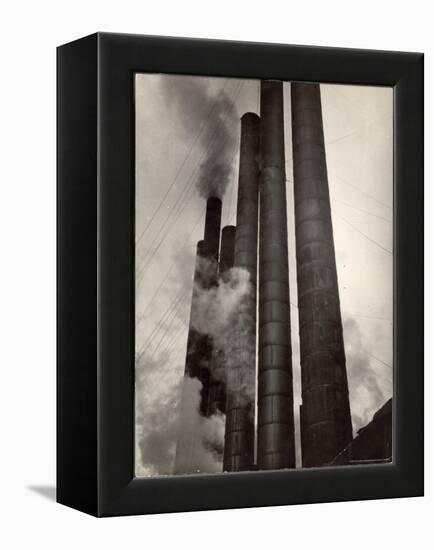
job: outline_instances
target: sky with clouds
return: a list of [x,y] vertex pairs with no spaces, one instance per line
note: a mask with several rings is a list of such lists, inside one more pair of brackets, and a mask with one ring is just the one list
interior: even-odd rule
[[[246,112],[259,112],[259,81],[201,77],[137,74],[135,86],[136,133],[136,475],[166,475],[172,473],[178,425],[177,421],[184,367],[196,244],[203,236],[205,206],[204,169],[224,183],[222,226],[236,223],[237,167],[241,116]],[[371,419],[376,410],[392,395],[393,389],[393,94],[392,88],[321,84],[325,140],[337,265],[354,433]],[[284,82],[285,134],[289,260],[290,281],[297,461],[300,466],[298,411],[301,401],[292,173],[290,84]],[[205,426],[214,438],[222,437],[222,420],[217,418],[215,423]],[[218,471],[219,465],[212,464],[209,471]]]

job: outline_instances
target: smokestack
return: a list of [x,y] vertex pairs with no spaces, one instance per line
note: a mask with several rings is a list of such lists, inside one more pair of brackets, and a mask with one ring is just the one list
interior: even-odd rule
[[234,321],[233,339],[229,344],[231,356],[231,368],[226,371],[227,383],[226,421],[223,471],[236,471],[252,469],[254,462],[254,424],[256,345],[256,295],[257,261],[258,203],[259,168],[259,117],[253,113],[247,113],[241,119],[241,130],[239,180],[237,207],[237,221],[235,241],[234,267],[246,269],[250,275],[251,291],[242,301],[237,317]]
[[[225,413],[226,395],[225,372],[225,361],[224,350],[214,348],[211,363],[211,373],[209,385],[209,395],[207,413],[208,416],[218,413]],[[219,279],[224,281],[226,272],[233,267],[234,259],[235,227],[231,225],[223,228],[221,234],[221,241],[219,267]]]
[[234,266],[234,254],[235,240],[236,228],[232,225],[227,225],[222,230],[219,266],[219,277],[224,280],[225,273]]
[[205,254],[208,259],[211,260],[217,264],[219,256],[220,232],[221,223],[222,201],[216,197],[211,197],[207,199],[204,237],[205,245]]
[[[197,331],[194,327],[198,325],[197,318],[198,296],[201,288],[207,289],[216,284],[217,280],[218,259],[220,239],[221,214],[222,206],[221,200],[215,197],[210,197],[207,202],[205,221],[204,239],[197,244],[196,259],[187,345],[185,372],[185,377],[196,378],[202,383],[200,406],[199,410],[202,415],[207,415],[208,409],[210,381],[210,365],[212,357],[212,343],[208,335]],[[199,452],[203,443],[199,440],[200,434],[189,434],[184,430],[177,443],[174,473],[192,473],[197,471],[197,462],[194,451]],[[188,410],[188,404],[181,402],[181,410]]]
[[259,266],[259,352],[258,377],[258,469],[270,469],[295,468],[295,460],[292,365],[288,262],[285,161],[284,144],[283,96],[283,83],[276,81],[261,81],[261,156]]
[[294,187],[297,269],[302,385],[302,460],[305,467],[320,466],[328,463],[352,440],[352,430],[342,326],[333,235],[324,141],[320,91],[319,84],[291,83]]
[[197,305],[197,295],[201,288],[207,289],[217,283],[218,257],[219,252],[222,203],[220,199],[212,197],[207,200],[205,222],[204,239],[198,243],[190,319],[190,324],[187,347],[186,367],[185,373],[192,378],[198,378],[202,384],[200,408],[201,413],[206,415],[208,407],[209,384],[210,374],[209,370],[212,353],[212,344],[208,335],[196,331],[193,327],[197,326],[197,322],[192,323]]

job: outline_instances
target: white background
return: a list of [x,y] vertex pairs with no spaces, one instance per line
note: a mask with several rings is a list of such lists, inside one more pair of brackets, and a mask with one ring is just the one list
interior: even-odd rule
[[[42,0],[9,3],[2,5],[0,41],[1,93],[0,110],[1,161],[0,238],[1,373],[0,396],[0,544],[2,548],[113,548],[135,546],[141,548],[270,548],[275,545],[293,548],[384,548],[431,547],[433,542],[432,451],[432,391],[427,391],[426,422],[426,498],[300,506],[97,520],[54,503],[55,459],[55,46],[96,31],[106,31],[397,50],[422,51],[426,53],[426,182],[432,180],[432,57],[433,53],[432,18],[427,0],[342,2],[329,0],[323,2],[259,1],[241,2],[222,0],[213,2],[186,0],[169,2],[76,0],[52,2]],[[427,356],[426,388],[432,388],[432,312],[426,312]],[[426,216],[427,281],[432,280],[432,216]],[[426,213],[432,208],[433,194],[428,184],[426,192]],[[426,285],[427,311],[432,305],[432,292]]]

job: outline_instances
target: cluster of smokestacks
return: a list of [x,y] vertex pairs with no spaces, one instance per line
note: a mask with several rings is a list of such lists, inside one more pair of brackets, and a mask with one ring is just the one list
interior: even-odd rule
[[[261,116],[247,112],[241,119],[241,133],[236,227],[228,226],[220,231],[222,202],[214,196],[207,200],[204,239],[198,243],[185,371],[185,376],[198,379],[201,384],[200,414],[207,417],[217,414],[226,415],[224,447],[209,449],[223,461],[223,471],[295,468],[295,455],[287,215],[284,132],[283,84],[279,81],[261,81]],[[352,430],[327,175],[319,84],[292,83],[291,89],[297,276],[302,385],[301,428],[302,464],[307,467],[328,465],[352,438]],[[200,330],[196,322],[199,294],[229,280],[232,269],[242,270],[248,275],[249,288],[240,298],[223,346],[217,345],[212,336]],[[198,471],[194,456],[194,447],[202,444],[193,433],[178,441],[174,473],[193,473]]]

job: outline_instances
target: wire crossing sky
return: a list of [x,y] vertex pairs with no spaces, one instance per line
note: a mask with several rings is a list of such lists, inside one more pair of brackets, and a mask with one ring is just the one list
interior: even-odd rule
[[[237,190],[240,117],[246,112],[258,112],[259,81],[250,80],[138,74],[135,87],[136,130],[136,475],[170,474],[173,461],[180,382],[183,377],[196,245],[203,236],[205,205],[203,185],[224,181],[222,225],[235,224]],[[354,433],[368,422],[393,391],[393,94],[391,88],[332,85],[321,85],[324,130],[338,276]],[[290,95],[290,84],[285,82],[284,91],[289,265],[297,460],[300,467],[299,408],[301,400],[294,219]]]

